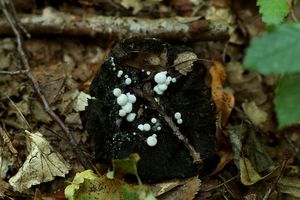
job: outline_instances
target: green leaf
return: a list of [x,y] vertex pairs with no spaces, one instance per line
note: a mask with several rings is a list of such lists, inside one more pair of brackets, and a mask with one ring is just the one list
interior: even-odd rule
[[263,74],[282,73],[291,73],[300,72],[300,58],[299,54],[300,50],[300,23],[294,23],[292,24],[286,24],[280,25],[277,29],[272,32],[267,33],[262,36],[258,38],[254,38],[251,42],[250,47],[246,51],[246,55],[244,60],[244,64],[245,68],[259,72]]
[[[140,157],[136,154],[132,154],[127,158],[123,159],[113,160],[113,175],[110,171],[108,176],[105,174],[99,177],[91,170],[87,170],[81,173],[77,173],[74,179],[70,185],[66,187],[65,191],[65,195],[67,199],[72,200],[90,200],[94,199],[111,200],[120,200],[124,199],[133,200],[154,200],[156,199],[153,194],[147,187],[142,184],[137,174],[137,170],[136,165]],[[121,178],[126,174],[132,174],[138,177],[139,183],[138,185],[129,184]]]
[[276,92],[277,92],[275,99],[275,108],[279,125],[279,128],[282,128],[291,125],[300,121],[300,111],[299,113],[300,107],[299,101],[300,99],[300,83],[299,85],[300,78],[300,74],[295,74],[293,75],[287,75],[282,78],[281,79],[278,84]]
[[130,157],[123,159],[116,159],[112,161],[113,168],[114,174],[117,174],[121,176],[121,177],[126,174],[131,174],[136,176],[140,184],[141,182],[141,181],[138,175],[137,167],[137,163],[140,159],[139,155],[135,153],[136,154],[132,154],[128,156]]
[[257,4],[259,7],[259,11],[262,16],[262,20],[268,25],[276,25],[280,24],[287,15],[289,12],[289,8],[287,2],[287,0],[257,0]]
[[72,184],[68,185],[65,189],[65,195],[67,199],[71,200],[75,200],[77,195],[77,193],[80,189],[81,185],[87,180],[94,180],[98,178],[98,176],[91,170],[86,170],[80,173],[76,173],[76,174],[72,182]]

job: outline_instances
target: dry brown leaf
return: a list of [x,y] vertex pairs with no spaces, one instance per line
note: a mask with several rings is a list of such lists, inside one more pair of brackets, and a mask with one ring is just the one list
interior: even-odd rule
[[134,53],[124,62],[128,65],[135,68],[143,69],[148,71],[157,72],[165,70],[165,69],[167,62],[167,49],[165,48],[161,54],[150,53],[148,52],[142,52]]
[[214,101],[216,107],[217,119],[218,119],[216,136],[217,136],[217,152],[220,157],[220,161],[215,169],[212,173],[213,175],[223,169],[225,165],[233,159],[233,155],[229,140],[225,130],[222,129],[226,124],[234,106],[235,100],[233,95],[230,90],[224,89],[223,85],[225,81],[227,76],[224,67],[220,62],[214,61],[212,66],[210,70],[210,74],[212,79],[211,84],[211,89],[212,97]]
[[[0,180],[3,179],[5,179],[7,177],[7,173],[11,167],[12,168],[14,166],[16,159],[17,158],[13,155],[12,154],[7,147],[0,147]],[[1,188],[0,190],[1,192]]]
[[242,103],[242,106],[243,110],[247,116],[251,121],[254,125],[259,126],[260,126],[265,122],[266,122],[268,118],[268,114],[264,111],[258,107],[254,101],[250,101],[252,102],[246,102]]
[[21,192],[28,190],[31,186],[39,184],[45,182],[52,181],[55,176],[65,177],[65,174],[67,174],[71,167],[63,158],[59,153],[54,150],[46,139],[38,132],[32,133],[25,131],[28,135],[27,146],[29,153],[26,160],[15,176],[11,177],[9,180],[10,185],[12,186],[14,190]]
[[180,73],[184,75],[187,75],[187,73],[192,71],[192,67],[194,62],[197,61],[198,58],[196,54],[192,52],[185,52],[178,54],[176,59],[174,60],[174,64],[173,64],[176,70]]
[[119,0],[115,1],[117,2],[123,6],[124,8],[129,9],[133,8],[132,14],[136,14],[140,11],[145,7],[152,7],[159,4],[162,1],[160,0]]
[[196,194],[199,192],[201,184],[201,180],[196,176],[194,177],[190,178],[185,181],[184,181],[183,185],[179,186],[179,187],[168,192],[158,197],[159,200],[193,200]]
[[150,188],[150,189],[154,195],[156,197],[164,194],[171,190],[180,185],[182,185],[182,181],[175,179],[177,180],[173,180],[166,182],[154,184],[149,186]]
[[31,110],[32,114],[35,119],[36,120],[40,122],[42,122],[48,124],[52,121],[51,117],[47,114],[40,102],[39,102],[36,100],[35,100],[31,102]]
[[215,103],[217,115],[219,116],[220,124],[223,126],[225,126],[231,113],[234,106],[235,100],[232,92],[228,89],[224,89],[223,85],[225,81],[227,76],[223,65],[219,62],[218,61],[214,61],[212,66],[210,70],[210,74],[212,78],[211,87],[212,97]]
[[242,44],[243,42],[243,41],[236,32],[237,27],[236,18],[234,14],[230,8],[219,8],[211,6],[207,9],[205,17],[208,20],[214,21],[214,22],[222,24],[224,26],[225,24],[228,28],[228,32],[230,36],[229,42],[232,43],[238,44]]
[[67,76],[67,65],[63,63],[60,63],[49,66],[45,72],[45,68],[41,67],[39,68],[35,68],[35,74],[41,85],[42,90],[45,91],[44,94],[49,104],[52,104],[56,102],[64,91],[65,86],[66,82],[66,79],[70,77]]

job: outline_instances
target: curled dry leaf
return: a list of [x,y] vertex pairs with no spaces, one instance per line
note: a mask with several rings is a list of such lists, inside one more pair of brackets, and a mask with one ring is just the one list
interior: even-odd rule
[[217,125],[217,133],[216,131],[217,139],[217,152],[220,157],[220,161],[218,165],[212,174],[215,174],[224,168],[227,163],[233,159],[233,155],[231,146],[227,135],[225,130],[221,130],[226,124],[234,106],[235,100],[233,95],[231,91],[222,87],[225,81],[227,76],[224,67],[220,62],[214,61],[212,66],[210,70],[210,74],[212,79],[211,84],[211,89],[212,97],[215,103],[218,122]]
[[16,175],[10,178],[9,182],[13,189],[20,192],[26,191],[28,189],[32,186],[35,185],[53,180],[55,176],[65,177],[65,173],[66,175],[70,169],[70,165],[66,162],[60,154],[54,150],[47,140],[43,137],[41,133],[38,132],[34,133],[30,133],[29,131],[25,131],[28,135],[27,142],[27,146],[29,151],[29,155],[27,156],[26,160],[23,165],[19,170]]
[[254,125],[259,126],[260,126],[265,122],[266,122],[268,118],[268,114],[257,106],[257,104],[253,101],[249,102],[246,102],[242,103],[242,106],[243,110],[247,116],[251,121]]
[[187,75],[187,73],[192,71],[192,67],[194,62],[197,61],[198,58],[196,54],[192,52],[187,51],[182,53],[181,53],[176,56],[178,57],[174,60],[174,64],[173,64],[176,70],[180,73],[184,75]]
[[220,62],[216,61],[214,61],[212,66],[210,70],[210,74],[212,78],[211,88],[212,92],[212,97],[215,103],[218,116],[222,126],[225,126],[233,108],[235,103],[235,100],[233,95],[231,91],[224,88],[223,85],[225,81],[227,76],[224,67]]

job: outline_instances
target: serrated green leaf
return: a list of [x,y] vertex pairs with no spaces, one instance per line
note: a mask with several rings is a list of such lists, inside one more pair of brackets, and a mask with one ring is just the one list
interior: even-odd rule
[[300,107],[299,101],[300,99],[300,83],[299,85],[300,78],[300,74],[295,74],[293,75],[287,75],[282,78],[281,79],[278,84],[276,92],[277,93],[275,99],[275,108],[279,125],[279,128],[282,128],[291,125],[300,121],[300,111],[299,113]]
[[287,2],[287,0],[257,0],[257,4],[259,7],[259,11],[262,16],[262,20],[268,25],[276,25],[280,24],[287,15],[289,12],[289,8]]
[[244,60],[244,64],[245,68],[259,72],[263,74],[282,73],[291,73],[300,72],[300,58],[299,54],[300,50],[300,23],[294,23],[292,24],[286,24],[280,25],[277,29],[272,32],[267,33],[262,36],[258,38],[254,38],[251,42],[250,47],[246,51],[246,55]]

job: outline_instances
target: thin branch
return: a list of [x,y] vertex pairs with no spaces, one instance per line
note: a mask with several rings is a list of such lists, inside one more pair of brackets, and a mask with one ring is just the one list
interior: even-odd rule
[[201,193],[205,192],[209,192],[213,190],[215,190],[234,180],[240,176],[238,175],[236,175],[227,180],[222,182],[222,183],[219,184],[215,186],[205,189],[200,190]]
[[29,71],[27,70],[22,70],[12,71],[8,71],[0,70],[0,75],[16,75],[25,74]]
[[[87,159],[82,150],[78,145],[74,137],[70,132],[61,119],[51,110],[47,101],[40,88],[39,84],[37,80],[31,71],[27,56],[25,52],[25,48],[23,45],[23,38],[19,30],[21,26],[19,25],[18,24],[16,16],[13,15],[14,12],[10,10],[7,9],[11,8],[15,8],[11,1],[5,2],[5,0],[1,0],[2,2],[2,10],[10,26],[16,37],[17,43],[17,50],[20,56],[22,65],[25,70],[19,70],[26,73],[23,73],[27,76],[31,83],[44,108],[44,109],[53,120],[53,121],[57,123],[60,128],[61,128],[68,138],[70,143],[74,149],[78,156],[78,158],[82,165],[86,168],[90,168],[90,165]],[[13,74],[17,72],[7,72],[7,74],[11,73]]]
[[269,189],[267,191],[263,198],[263,200],[268,200],[272,192],[275,190],[278,183],[283,174],[287,164],[288,159],[289,159],[287,155],[282,162],[280,170],[280,173],[276,178]]
[[134,94],[148,101],[153,108],[158,111],[159,114],[163,117],[165,121],[173,131],[173,134],[181,141],[182,141],[185,146],[188,150],[193,160],[193,163],[196,164],[201,164],[202,162],[201,156],[189,142],[188,138],[187,138],[182,134],[177,126],[173,121],[172,118],[167,115],[167,114],[148,92],[137,89],[134,89]]
[[[179,17],[155,19],[131,17],[118,17],[110,16],[88,15],[83,15],[83,16],[66,13],[55,10],[52,8],[46,8],[41,15],[20,15],[18,18],[20,21],[30,34],[57,35],[64,35],[83,36],[103,38],[113,40],[118,40],[131,37],[155,37],[163,39],[172,40],[192,41],[201,40],[225,40],[229,37],[227,25],[217,22],[200,19],[199,17]],[[11,29],[5,21],[6,20],[0,18],[0,35],[12,34]]]

